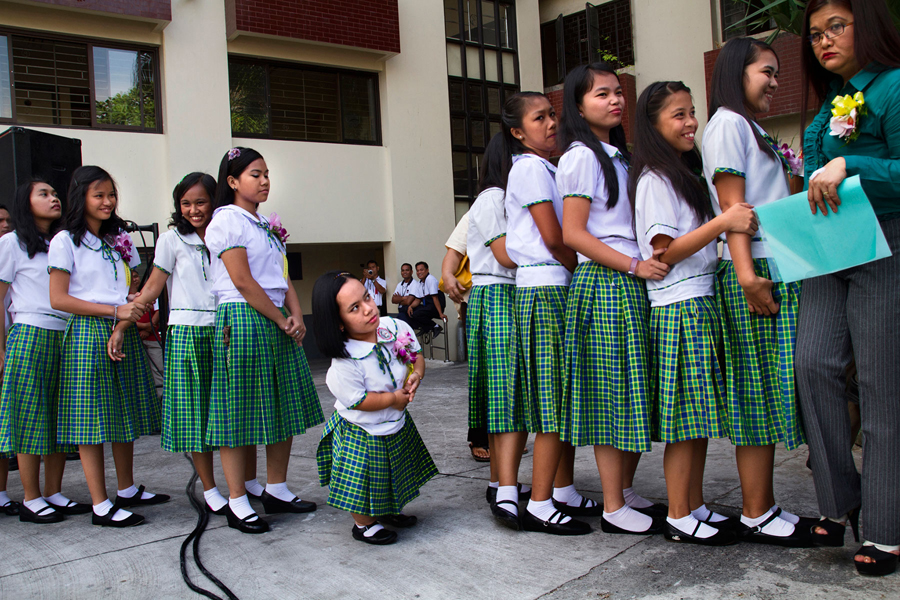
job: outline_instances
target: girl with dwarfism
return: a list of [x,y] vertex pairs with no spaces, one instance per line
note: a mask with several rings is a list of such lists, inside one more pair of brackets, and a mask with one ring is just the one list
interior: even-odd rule
[[628,189],[634,205],[636,229],[641,255],[646,258],[660,252],[658,259],[671,267],[664,279],[646,281],[651,310],[649,319],[652,393],[650,414],[654,439],[666,442],[664,469],[669,502],[664,534],[671,541],[710,545],[735,544],[737,520],[709,511],[703,500],[703,476],[709,438],[726,437],[728,430],[724,377],[717,355],[723,343],[722,324],[715,301],[716,243],[718,236],[728,231],[754,235],[757,230],[756,218],[749,204],[739,203],[715,217],[705,184],[700,178],[701,162],[693,140],[698,127],[690,91],[682,82],[655,82],[642,92],[637,104],[633,160]]
[[301,343],[306,332],[297,294],[289,280],[284,228],[259,213],[260,205],[268,200],[270,187],[269,172],[263,157],[253,149],[239,147],[230,149],[220,162],[215,209],[204,240],[211,256],[212,291],[217,295],[212,386],[205,444],[218,446],[230,495],[226,512],[229,526],[246,533],[264,533],[270,526],[251,509],[245,486],[249,446],[266,445],[267,482],[261,498],[266,513],[304,513],[316,510],[316,503],[302,500],[289,490],[286,480],[293,436],[325,421]]
[[[141,524],[145,517],[125,509],[134,506],[159,504],[170,500],[168,495],[150,493],[133,484],[133,442],[137,437],[159,430],[159,408],[149,365],[134,324],[147,309],[144,303],[126,300],[132,285],[132,269],[140,264],[140,258],[124,228],[125,223],[116,212],[118,201],[117,189],[110,174],[98,166],[81,166],[73,174],[67,198],[69,204],[61,231],[53,237],[48,252],[50,305],[53,309],[71,314],[62,343],[57,432],[57,443],[78,445],[82,464],[93,504],[92,523],[100,526],[123,527]],[[107,498],[103,443],[111,442],[119,490],[114,504]],[[122,343],[118,361],[111,360],[109,342],[114,330]]]
[[[18,453],[19,472],[24,490],[24,500],[19,510],[19,519],[24,522],[49,523],[62,521],[64,516],[90,512],[91,506],[69,500],[60,492],[65,463],[65,453],[75,451],[75,447],[58,444],[56,436],[60,354],[63,335],[69,315],[51,308],[49,297],[48,245],[61,224],[62,204],[52,185],[40,180],[34,180],[18,186],[12,207],[16,228],[0,240],[0,300],[10,294],[13,323],[7,339],[4,322],[0,318],[0,373],[4,376],[0,396],[0,456],[8,452]],[[44,492],[42,496],[39,477],[42,459],[44,464]]]
[[[774,282],[767,251],[759,236],[730,230],[726,233],[722,259],[717,270],[717,298],[726,333],[726,399],[743,498],[740,534],[745,541],[795,547],[809,546],[809,523],[780,508],[775,501],[773,480],[775,443],[782,443],[791,450],[806,442],[799,418],[793,372],[795,331],[798,315],[800,283]],[[716,62],[712,78],[709,111],[711,117],[703,133],[702,153],[703,169],[716,216],[743,202],[755,207],[789,196],[788,178],[792,170],[771,136],[757,123],[756,116],[767,112],[778,85],[779,59],[769,45],[752,38],[736,38],[726,42]]]
[[638,534],[658,533],[662,527],[657,521],[666,507],[651,503],[634,492],[632,482],[641,452],[650,451],[648,307],[644,279],[661,279],[669,268],[653,256],[641,261],[635,236],[631,206],[627,197],[628,152],[621,122],[626,103],[616,72],[603,62],[574,68],[566,78],[560,145],[567,148],[559,163],[557,187],[564,204],[562,230],[566,244],[576,250],[578,263],[566,308],[566,382],[562,439],[577,446],[593,445],[604,493],[600,527],[607,533]]
[[380,316],[378,307],[364,285],[347,272],[329,271],[316,281],[313,291],[314,332],[320,352],[333,360],[326,376],[326,384],[336,399],[335,410],[325,427],[316,453],[321,485],[329,487],[328,504],[351,513],[354,520],[351,536],[361,542],[378,545],[393,544],[398,534],[383,527],[403,528],[415,526],[417,517],[401,513],[404,506],[419,495],[419,488],[438,472],[407,410],[424,376],[425,366],[420,346],[412,328],[400,320]]
[[[803,24],[803,89],[806,94],[811,84],[822,107],[804,134],[804,156],[811,213],[840,219],[840,199],[837,188],[845,178],[858,175],[892,252],[892,256],[850,269],[806,280],[803,285],[802,314],[797,335],[797,378],[821,519],[811,530],[814,544],[826,546],[842,546],[848,521],[858,542],[858,520],[861,511],[865,543],[854,555],[856,570],[864,575],[885,575],[896,571],[900,549],[900,403],[896,400],[900,382],[900,303],[900,152],[900,38],[884,0],[813,0],[807,3]],[[864,449],[861,475],[856,469],[849,435],[850,427],[843,392],[843,370],[854,355],[859,379],[860,404]]]

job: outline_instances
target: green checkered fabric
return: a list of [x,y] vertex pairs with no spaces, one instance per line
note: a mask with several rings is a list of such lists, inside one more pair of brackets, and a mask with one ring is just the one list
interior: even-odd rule
[[317,452],[317,462],[320,484],[329,487],[327,503],[336,508],[359,514],[378,516],[400,513],[404,506],[419,495],[419,488],[439,473],[422,440],[409,413],[401,430],[392,435],[376,436],[369,434],[363,428],[346,421],[335,411],[326,425]]
[[538,287],[518,287],[516,291],[515,320],[516,333],[511,354],[512,372],[516,375],[509,380],[510,396],[523,399],[523,411],[526,430],[535,433],[546,433],[559,432],[563,396],[565,311],[568,288],[564,286],[542,286]]
[[5,369],[0,400],[0,456],[10,456],[16,453],[40,455],[76,451],[74,446],[57,444],[57,405],[59,394],[59,373],[62,332],[23,324],[14,324],[10,329],[6,347]]
[[649,329],[651,342],[651,370],[652,388],[656,390],[651,406],[652,435],[654,440],[671,443],[694,439],[726,437],[729,433],[722,366],[719,362],[719,350],[724,351],[721,319],[713,296],[692,298],[664,306],[651,308]]
[[514,310],[516,286],[508,284],[492,284],[484,286],[474,286],[470,293],[466,315],[466,329],[468,344],[469,406],[469,428],[487,427],[488,433],[505,433],[525,430],[521,396],[509,396],[510,356],[514,335]]
[[649,403],[651,398],[648,319],[649,308],[644,281],[587,260],[577,267],[571,284],[566,312],[566,344],[565,386],[561,439],[576,446],[595,445],[611,445],[623,451],[644,452],[651,450]]
[[[721,261],[717,273],[717,296],[720,313],[725,324],[726,348],[726,373],[728,409],[732,432],[732,442],[737,445],[768,445],[782,442],[790,450],[806,443],[799,416],[794,377],[794,348],[799,305],[800,283],[776,283],[773,288],[773,299],[780,304],[780,311],[774,316],[762,316],[750,312],[731,261]],[[754,259],[756,275],[766,278],[771,277],[767,259]]]
[[212,343],[215,332],[215,327],[172,325],[167,329],[165,360],[165,386],[163,400],[161,445],[163,449],[172,452],[205,452],[217,449],[205,443],[212,375],[213,352]]
[[[213,346],[213,373],[206,443],[213,446],[237,447],[274,444],[303,433],[309,428],[324,422],[321,406],[303,350],[272,321],[261,315],[247,303],[231,302],[218,305]],[[229,327],[229,345],[225,345],[224,327]]]
[[[57,431],[58,441],[62,443],[87,445],[108,442],[129,443],[152,427],[154,422],[153,407],[158,405],[149,368],[135,327],[127,328],[123,348],[126,358],[119,362],[113,362],[107,357],[106,344],[112,332],[112,321],[104,318],[73,315],[69,320],[62,344],[60,376],[60,390]],[[155,421],[158,427],[160,413],[156,411]]]

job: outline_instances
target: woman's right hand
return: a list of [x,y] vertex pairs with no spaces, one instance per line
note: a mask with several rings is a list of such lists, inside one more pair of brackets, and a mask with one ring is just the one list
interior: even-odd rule
[[746,203],[739,203],[733,205],[721,215],[724,227],[726,232],[730,232],[754,235],[758,230],[758,219],[754,211],[752,206]]
[[115,362],[121,362],[125,355],[122,350],[124,343],[124,331],[119,328],[115,328],[108,341],[107,346],[107,354],[110,359]]
[[393,392],[393,396],[394,400],[391,407],[401,411],[405,409],[411,400],[411,396],[409,390],[402,386]]
[[780,305],[774,301],[772,293],[773,285],[773,281],[757,276],[755,276],[747,282],[740,282],[741,286],[748,304],[749,312],[765,316],[773,315],[778,313],[780,309]]
[[642,279],[661,280],[665,277],[670,266],[658,260],[659,256],[666,252],[666,248],[661,248],[654,251],[652,255],[649,259],[643,261],[639,261],[635,269],[635,276]]
[[147,309],[147,305],[136,302],[130,302],[124,305],[120,305],[116,308],[115,315],[116,319],[120,321],[129,321],[135,324],[143,315]]

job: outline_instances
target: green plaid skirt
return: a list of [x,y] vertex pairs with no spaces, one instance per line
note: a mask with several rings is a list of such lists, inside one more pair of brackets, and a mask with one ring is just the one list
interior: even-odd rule
[[165,360],[165,382],[163,401],[161,447],[169,452],[205,452],[217,449],[205,443],[212,375],[213,353],[212,342],[216,330],[211,326],[172,325],[167,329]]
[[274,323],[243,302],[232,302],[217,305],[215,335],[213,343],[213,370],[206,443],[212,446],[236,447],[274,444],[305,432],[307,428],[323,423],[324,417],[313,380],[303,350]]
[[474,286],[471,291],[466,314],[466,329],[468,344],[469,406],[469,428],[487,427],[488,433],[505,433],[525,430],[521,396],[509,396],[510,364],[511,350],[515,333],[514,310],[516,287],[510,284],[494,284],[483,286]]
[[24,324],[14,324],[10,329],[6,347],[5,369],[0,397],[0,456],[18,453],[40,455],[76,451],[75,446],[57,444],[57,406],[59,395],[60,354],[63,332]]
[[60,443],[85,445],[113,442],[125,443],[158,430],[160,422],[160,409],[148,363],[136,327],[126,329],[123,349],[125,356],[121,362],[114,362],[108,358],[106,350],[107,342],[112,332],[113,321],[104,318],[73,315],[69,320],[62,346],[57,436]]
[[[728,411],[732,433],[731,440],[736,445],[768,445],[782,442],[789,449],[795,449],[806,442],[799,417],[794,375],[794,349],[799,305],[800,283],[776,283],[772,290],[774,301],[780,303],[780,311],[775,316],[763,316],[750,313],[731,261],[721,261],[717,273],[717,295],[719,310],[725,325],[726,351],[726,372]],[[757,275],[767,278],[771,277],[767,259],[755,259],[754,264]]]
[[373,436],[362,428],[347,421],[335,411],[326,425],[317,450],[317,461],[320,484],[329,487],[327,503],[336,508],[359,514],[378,516],[400,513],[405,505],[419,495],[419,488],[439,473],[426,448],[408,411],[403,429],[393,435]]
[[611,445],[623,451],[644,452],[651,450],[649,402],[652,396],[650,373],[649,338],[648,326],[649,306],[644,282],[591,261],[580,263],[573,277],[566,310],[565,367],[565,387],[561,439],[576,446],[595,445]]
[[509,383],[509,396],[522,399],[525,429],[533,433],[548,433],[559,432],[563,397],[565,310],[568,288],[564,286],[541,286],[537,287],[516,287],[515,320],[516,333],[511,354],[511,377]]
[[671,443],[694,439],[726,437],[729,433],[723,374],[719,359],[720,350],[724,352],[722,326],[714,296],[692,298],[664,306],[651,308],[650,319],[651,354],[653,387],[656,391],[651,408],[652,437],[656,441]]

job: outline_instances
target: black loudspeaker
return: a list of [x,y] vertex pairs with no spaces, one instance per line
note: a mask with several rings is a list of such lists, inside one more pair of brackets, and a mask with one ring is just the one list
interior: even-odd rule
[[18,127],[12,127],[0,134],[0,200],[5,204],[12,204],[17,186],[34,177],[38,177],[45,180],[55,188],[65,208],[70,180],[75,169],[82,165],[81,140],[59,136]]

